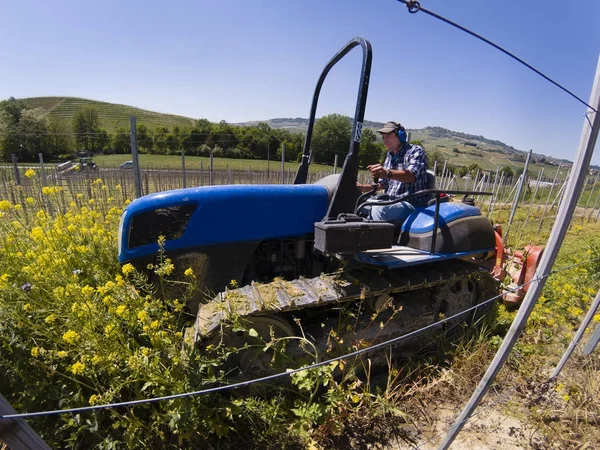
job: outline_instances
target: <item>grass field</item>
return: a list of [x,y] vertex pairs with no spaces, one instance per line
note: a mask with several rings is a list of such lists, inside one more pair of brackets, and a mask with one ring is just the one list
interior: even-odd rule
[[93,106],[97,109],[102,125],[106,129],[109,134],[113,132],[120,127],[129,128],[129,116],[135,116],[138,124],[145,124],[150,128],[154,128],[160,126],[166,126],[170,128],[174,126],[193,126],[195,119],[175,115],[158,113],[130,106],[72,97],[39,97],[23,99],[24,103],[33,108],[41,108],[47,110],[50,114],[58,117],[64,121],[70,123],[74,115],[86,106]]

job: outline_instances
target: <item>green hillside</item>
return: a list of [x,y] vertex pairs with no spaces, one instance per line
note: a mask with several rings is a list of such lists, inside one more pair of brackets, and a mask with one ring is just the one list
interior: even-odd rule
[[[493,171],[498,167],[510,166],[514,171],[524,166],[526,152],[514,148],[498,140],[491,140],[479,135],[473,135],[434,126],[421,129],[408,129],[412,140],[420,140],[428,152],[438,151],[448,162],[457,166],[468,166],[474,162],[485,171]],[[138,124],[145,124],[151,129],[160,126],[192,126],[196,119],[175,115],[158,113],[130,106],[71,97],[34,97],[20,100],[32,108],[40,108],[70,124],[72,117],[86,105],[94,106],[98,112],[102,127],[110,134],[120,127],[129,128],[129,117],[133,115],[137,118]],[[304,133],[308,127],[308,118],[275,118],[269,120],[238,123],[234,125],[252,126],[264,121],[273,129],[282,128],[292,132]],[[560,160],[540,154],[533,154],[531,169],[535,173],[544,168],[546,177],[553,176]],[[383,123],[365,120],[364,126],[375,130],[382,127]],[[569,163],[563,159],[563,163]]]
[[49,112],[50,114],[70,123],[72,117],[86,105],[94,106],[97,110],[103,127],[110,133],[114,131],[119,127],[129,128],[129,116],[135,116],[138,124],[145,124],[150,128],[154,128],[158,126],[166,126],[170,128],[174,126],[189,126],[194,124],[195,119],[175,115],[158,113],[130,106],[72,97],[34,97],[21,99],[25,104],[33,108],[41,108]]

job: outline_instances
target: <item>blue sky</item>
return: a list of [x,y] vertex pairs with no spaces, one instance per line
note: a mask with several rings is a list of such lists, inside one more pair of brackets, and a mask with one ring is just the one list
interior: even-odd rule
[[[83,1],[1,0],[0,97],[76,96],[215,121],[236,122],[284,117],[308,117],[315,84],[327,61],[352,37],[363,36],[373,45],[373,64],[365,119],[376,121],[398,120],[409,128],[437,126],[497,139],[517,148],[573,160],[579,143],[586,107],[521,65],[487,45],[427,15],[408,13],[405,6],[394,0],[205,0],[165,2],[145,1]],[[600,1],[529,0],[521,2],[482,0],[422,0],[421,5],[478,33],[508,49],[588,102],[600,51]],[[332,70],[322,91],[317,117],[334,112],[353,116],[362,54],[356,49]],[[600,156],[596,150],[592,162],[600,165]]]

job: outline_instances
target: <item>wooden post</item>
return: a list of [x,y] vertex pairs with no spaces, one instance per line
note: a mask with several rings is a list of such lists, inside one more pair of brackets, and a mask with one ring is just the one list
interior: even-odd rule
[[141,182],[138,153],[136,131],[136,116],[130,116],[130,133],[131,147],[133,163],[134,180],[135,194],[136,198],[141,197],[142,193],[141,186]]
[[41,169],[42,179],[43,186],[45,186],[47,185],[47,181],[45,167],[43,159],[43,155],[42,153],[38,153]]
[[13,153],[11,153],[11,158],[13,165],[14,172],[16,184],[19,185],[21,184],[20,180],[20,176],[18,167],[17,162],[17,158],[15,154]]
[[182,147],[181,151],[182,169],[182,176],[183,188],[186,188],[186,177],[185,158],[185,151]]
[[282,144],[282,150],[281,169],[281,183],[284,184],[285,184],[285,147],[283,143]]
[[[22,419],[0,419],[0,441],[4,442],[11,450],[46,449],[50,450],[50,448],[40,436]],[[5,398],[0,393],[0,416],[16,414],[16,412]]]

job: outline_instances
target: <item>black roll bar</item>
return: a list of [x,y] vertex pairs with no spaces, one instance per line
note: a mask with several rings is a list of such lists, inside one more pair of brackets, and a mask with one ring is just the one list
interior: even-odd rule
[[310,149],[315,118],[319,95],[324,81],[331,68],[355,47],[360,45],[363,50],[363,55],[360,79],[350,145],[342,170],[336,191],[331,202],[325,219],[334,218],[340,213],[352,211],[356,195],[356,183],[358,175],[358,153],[361,137],[369,83],[372,58],[372,50],[371,45],[365,38],[357,37],[347,43],[328,63],[321,74],[315,89],[301,162],[295,178],[294,184],[306,184],[310,159]]

